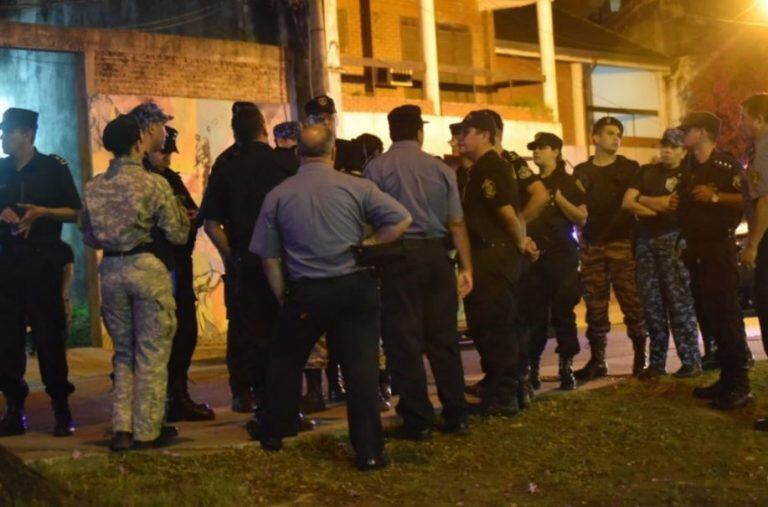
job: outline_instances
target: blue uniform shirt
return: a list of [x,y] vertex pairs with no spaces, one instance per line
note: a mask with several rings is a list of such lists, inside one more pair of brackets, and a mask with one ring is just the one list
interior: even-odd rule
[[394,199],[381,191],[370,181],[338,172],[328,165],[321,163],[309,163],[301,166],[296,176],[286,180],[275,188],[266,196],[254,230],[250,245],[250,251],[263,258],[284,258],[290,280],[327,278],[345,275],[360,269],[356,264],[351,247],[360,244],[364,237],[364,226],[371,223],[375,228],[398,223],[410,216],[408,211]]
[[369,162],[364,171],[364,176],[374,182],[383,191],[392,196],[408,210],[413,218],[413,222],[405,234],[405,238],[423,238],[444,237],[448,235],[448,223],[452,220],[464,218],[455,173],[442,161],[422,151],[417,141],[398,141],[393,144],[387,152]]

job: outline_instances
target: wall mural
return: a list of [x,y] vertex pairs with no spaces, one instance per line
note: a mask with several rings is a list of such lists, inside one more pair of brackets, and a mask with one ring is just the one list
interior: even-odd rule
[[[90,134],[93,159],[94,174],[104,172],[112,155],[103,148],[101,137],[104,128],[108,122],[119,114],[127,112],[140,103],[151,99],[175,119],[168,124],[180,131],[177,142],[180,153],[174,155],[171,168],[180,173],[187,187],[199,205],[215,157],[233,142],[230,125],[232,101],[180,98],[113,95],[95,95],[90,98]],[[198,233],[194,257],[194,285],[198,300],[199,347],[222,346],[226,341],[226,329],[227,325],[221,274],[225,271],[220,257],[201,228]],[[288,106],[281,104],[259,104],[266,119],[270,136],[274,125],[287,120]],[[108,337],[104,331],[105,343],[108,343]]]

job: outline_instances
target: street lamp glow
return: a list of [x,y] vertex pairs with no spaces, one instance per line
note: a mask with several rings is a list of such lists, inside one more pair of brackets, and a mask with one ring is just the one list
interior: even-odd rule
[[768,15],[768,0],[758,0],[758,5],[760,9],[763,13]]

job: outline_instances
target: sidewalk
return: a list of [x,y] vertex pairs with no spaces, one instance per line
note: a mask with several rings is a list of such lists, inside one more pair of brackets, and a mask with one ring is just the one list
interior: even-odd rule
[[[30,430],[26,435],[1,439],[0,443],[27,462],[42,460],[77,459],[85,455],[106,455],[109,451],[111,398],[110,392],[111,353],[102,349],[82,348],[68,351],[71,379],[77,389],[70,400],[77,425],[75,436],[67,438],[55,438],[50,435],[53,423],[48,397],[41,389],[36,358],[30,358],[27,375],[32,392],[27,401],[27,413]],[[216,411],[216,421],[179,424],[180,436],[177,444],[162,450],[148,452],[172,453],[203,452],[254,445],[249,439],[243,427],[250,415],[233,413],[229,408],[230,398],[226,369],[223,359],[210,359],[195,362],[190,372],[192,397],[197,401],[209,403]],[[615,382],[631,373],[632,348],[622,326],[616,326],[610,335],[607,353],[611,376],[586,385],[581,388],[592,389]],[[343,405],[336,405],[319,414],[311,414],[319,425],[312,434],[346,428],[346,413]],[[542,360],[542,372],[545,382],[540,394],[550,392],[557,387],[557,359],[554,340],[550,340]],[[481,377],[477,352],[467,349],[463,354],[467,383],[473,383]],[[757,359],[765,359],[756,318],[746,319],[750,346]],[[590,356],[581,329],[580,336],[583,350],[576,360],[576,366],[580,367]],[[680,365],[673,348],[669,354],[668,371],[673,373]],[[397,417],[393,410],[383,415],[386,424],[393,424]],[[433,402],[437,405],[434,387],[431,383]]]

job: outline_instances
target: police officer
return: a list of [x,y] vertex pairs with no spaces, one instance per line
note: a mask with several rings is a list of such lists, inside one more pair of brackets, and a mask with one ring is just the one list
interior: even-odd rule
[[451,154],[447,155],[443,158],[444,162],[453,170],[457,173],[457,178],[462,178],[466,176],[466,169],[471,165],[471,161],[462,155],[461,154],[459,146],[460,140],[462,133],[462,126],[461,122],[449,124],[449,129],[451,134],[451,138],[448,142],[451,149]]
[[525,244],[525,230],[523,221],[518,215],[520,208],[517,180],[510,177],[510,167],[494,149],[497,132],[493,118],[485,112],[473,111],[462,121],[461,153],[473,162],[462,182],[461,190],[465,217],[473,253],[473,268],[474,289],[464,300],[469,333],[476,345],[486,377],[478,394],[482,401],[478,409],[484,413],[512,416],[518,414],[517,379],[519,354],[517,338],[514,329],[517,319],[517,286],[519,282],[521,257]]
[[[755,267],[755,298],[764,349],[768,352],[768,245],[768,240],[765,232],[768,228],[768,93],[759,93],[751,96],[741,103],[741,124],[742,130],[750,142],[747,192],[745,196],[749,222],[749,239],[741,254],[741,260],[747,267]],[[768,419],[761,419],[755,422],[755,429],[768,432]]]
[[679,200],[677,189],[682,176],[682,162],[686,154],[683,131],[668,128],[664,133],[660,143],[660,162],[643,166],[625,194],[623,207],[637,216],[635,249],[638,291],[645,310],[646,325],[650,336],[650,365],[639,377],[646,379],[664,375],[671,328],[677,352],[682,364],[679,370],[675,373],[675,377],[693,377],[701,374],[701,361],[698,343],[696,317],[688,272],[681,258],[684,242],[681,238],[676,213]]
[[[404,255],[399,262],[380,267],[382,290],[382,336],[390,371],[400,396],[396,411],[403,419],[402,433],[407,439],[422,440],[430,438],[435,416],[427,391],[427,381],[422,354],[426,355],[434,375],[443,409],[444,429],[451,434],[468,432],[463,372],[457,332],[458,301],[456,297],[457,285],[460,296],[465,297],[472,288],[472,271],[469,242],[455,175],[445,164],[421,150],[424,137],[421,109],[413,104],[394,108],[388,115],[390,135],[393,143],[387,152],[369,162],[363,175],[373,181],[383,191],[397,199],[411,214],[413,221],[401,240]],[[448,251],[456,247],[460,266],[458,281]]]
[[[226,162],[238,154],[240,147],[236,137],[235,142],[218,155],[211,168],[211,176]],[[246,101],[235,101],[231,108],[233,122],[238,112],[247,109],[259,108],[255,103]]]
[[260,440],[264,450],[281,449],[282,438],[296,434],[295,414],[298,409],[301,386],[301,372],[315,343],[324,332],[328,332],[329,347],[337,353],[348,385],[348,415],[352,445],[356,454],[356,466],[363,471],[386,466],[384,439],[378,406],[377,360],[380,334],[380,301],[377,283],[370,273],[356,266],[351,248],[364,240],[365,224],[371,223],[376,231],[367,243],[387,243],[395,240],[410,226],[411,218],[401,204],[382,192],[370,181],[345,175],[333,170],[334,137],[332,131],[321,124],[304,128],[299,139],[299,152],[302,162],[298,174],[279,185],[266,198],[250,243],[251,251],[263,259],[264,270],[276,297],[282,305],[275,339],[270,352],[266,410],[262,417],[249,422],[247,429],[252,438]]
[[723,410],[736,409],[754,403],[748,379],[748,360],[744,322],[738,299],[738,277],[737,252],[733,232],[741,219],[743,203],[741,188],[742,168],[733,157],[716,149],[716,140],[719,135],[721,122],[717,116],[708,112],[697,112],[687,115],[680,127],[685,133],[684,141],[689,153],[685,162],[680,189],[679,217],[682,234],[687,243],[684,260],[690,272],[696,311],[701,327],[709,327],[714,335],[721,371],[719,379],[712,385],[694,389],[694,397],[711,400],[712,408]]
[[290,175],[278,162],[268,142],[264,117],[258,108],[246,108],[239,111],[232,120],[239,152],[221,165],[220,169],[211,179],[201,208],[205,231],[219,252],[225,264],[229,289],[229,325],[227,339],[227,363],[230,377],[229,382],[233,398],[232,407],[235,412],[250,413],[261,400],[265,382],[267,354],[278,304],[270,290],[261,268],[260,259],[248,251],[248,242],[262,202],[268,192]]
[[[360,176],[366,159],[362,147],[358,142],[337,138],[335,142],[336,153],[334,159],[334,167],[340,171]],[[335,133],[337,126],[337,112],[333,99],[326,95],[321,95],[314,98],[305,104],[304,110],[306,115],[307,125],[313,125],[322,124]]]
[[0,387],[6,399],[6,412],[0,423],[0,436],[21,435],[27,430],[24,403],[29,391],[24,376],[26,365],[26,322],[30,327],[38,358],[42,380],[51,399],[55,419],[54,436],[69,436],[75,431],[67,397],[75,390],[68,380],[68,367],[65,353],[66,319],[61,290],[63,270],[58,257],[62,223],[75,221],[81,203],[66,161],[55,155],[44,155],[38,152],[34,144],[38,123],[38,113],[30,110],[11,108],[4,112],[0,129],[2,133],[2,149],[8,156],[0,161],[0,284]]
[[213,410],[206,404],[195,403],[190,397],[188,389],[188,373],[198,336],[198,328],[196,312],[196,298],[193,286],[193,265],[192,256],[197,234],[197,229],[201,224],[197,218],[198,208],[179,174],[171,169],[172,153],[178,153],[177,141],[178,131],[166,125],[166,139],[162,150],[149,153],[145,161],[150,171],[163,177],[169,184],[174,194],[181,202],[191,222],[190,232],[187,242],[183,245],[173,247],[174,269],[174,297],[176,304],[177,332],[174,336],[169,365],[167,420],[171,422],[184,420],[189,421],[211,420],[215,418]]
[[609,116],[599,119],[592,127],[592,137],[596,154],[574,168],[574,176],[586,191],[588,215],[587,221],[582,231],[582,243],[580,251],[583,294],[587,309],[587,337],[589,341],[591,357],[584,367],[576,372],[576,379],[589,380],[607,375],[608,370],[605,358],[607,336],[611,326],[609,315],[610,291],[612,287],[620,306],[634,350],[633,375],[638,376],[646,367],[646,347],[647,335],[642,307],[637,292],[634,253],[632,247],[634,219],[630,213],[622,209],[623,198],[630,183],[635,178],[639,168],[638,163],[617,154],[624,132],[622,123],[615,118]]
[[273,129],[273,134],[276,146],[274,150],[276,158],[285,170],[292,175],[298,171],[299,161],[296,151],[298,135],[300,134],[302,126],[300,122],[292,121],[277,124]]
[[85,206],[82,223],[85,244],[104,251],[100,268],[102,315],[114,346],[113,435],[110,448],[114,451],[160,447],[170,444],[177,431],[174,427],[162,426],[168,376],[167,368],[176,322],[171,273],[154,253],[152,229],[158,227],[171,244],[182,245],[188,240],[190,225],[185,211],[164,179],[145,170],[141,162],[146,153],[161,150],[165,137],[164,123],[170,119],[154,103],[140,105],[129,115],[121,115],[107,125],[103,134],[103,144],[114,156],[107,170],[86,184],[84,195]]
[[573,357],[580,351],[574,309],[580,298],[580,290],[578,270],[578,247],[573,235],[574,226],[583,226],[587,219],[586,196],[573,177],[566,172],[562,154],[563,141],[555,134],[540,131],[527,146],[533,153],[534,163],[538,166],[541,179],[548,192],[549,200],[544,209],[528,226],[528,233],[539,249],[540,256],[523,275],[522,288],[523,320],[528,327],[529,335],[530,380],[534,388],[540,388],[539,367],[540,359],[546,343],[550,318],[555,331],[559,361],[560,390],[573,390],[576,386],[572,366]]

